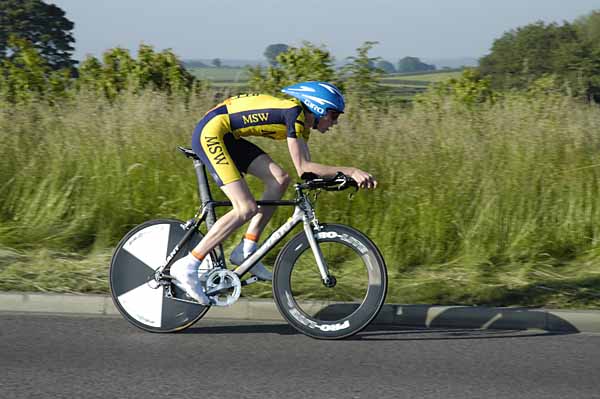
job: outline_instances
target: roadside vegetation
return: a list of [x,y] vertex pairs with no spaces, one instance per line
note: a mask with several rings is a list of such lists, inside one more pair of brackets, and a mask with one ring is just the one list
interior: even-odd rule
[[[306,79],[330,79],[345,89],[349,106],[339,125],[325,136],[314,131],[310,140],[312,158],[332,164],[355,165],[374,173],[381,185],[375,192],[359,192],[349,201],[346,194],[321,193],[316,204],[319,220],[350,224],[365,232],[378,244],[387,262],[390,275],[389,303],[517,305],[592,308],[600,307],[600,129],[600,110],[594,100],[595,80],[581,80],[573,87],[567,77],[550,73],[532,77],[526,86],[502,91],[493,76],[471,69],[430,84],[409,102],[397,101],[381,82],[390,79],[424,82],[425,77],[397,76],[383,78],[368,53],[375,43],[366,42],[343,71],[336,70],[326,49],[309,44],[280,53],[268,68],[248,71],[250,89],[272,92],[286,83]],[[82,63],[75,75],[53,67],[28,43],[11,38],[11,57],[2,59],[0,77],[0,290],[106,293],[108,267],[112,248],[130,228],[150,218],[173,217],[185,220],[196,212],[197,196],[193,167],[176,149],[177,145],[189,146],[192,129],[202,115],[226,94],[184,69],[170,51],[156,52],[147,45],[136,59],[120,48],[109,51],[102,60],[90,58]],[[282,144],[262,139],[259,144],[292,174],[294,170]],[[244,291],[245,296],[270,297],[270,285],[256,284]],[[286,220],[290,215],[283,208],[276,213],[273,226]],[[238,242],[239,234],[224,244],[227,252]],[[249,177],[250,188],[259,193],[259,182]],[[271,254],[264,263],[272,265],[275,254]]]
[[[336,129],[327,135],[312,134],[311,143],[314,158],[341,165],[356,164],[372,172],[382,184],[376,192],[360,192],[349,202],[344,194],[322,193],[317,202],[320,220],[352,224],[367,233],[380,247],[388,263],[391,280],[389,301],[408,303],[463,303],[557,305],[597,306],[600,271],[598,256],[600,136],[593,134],[600,129],[600,113],[595,105],[582,104],[568,97],[542,92],[514,95],[474,108],[454,98],[431,95],[411,109],[389,107],[386,111],[360,108],[351,100],[347,114]],[[197,199],[193,168],[175,149],[175,145],[189,145],[190,130],[199,118],[197,109],[208,109],[213,103],[211,95],[194,97],[187,105],[159,93],[121,95],[116,103],[81,91],[73,100],[58,107],[36,102],[0,110],[0,198],[2,223],[0,230],[0,289],[105,292],[110,249],[129,228],[145,220],[160,217],[188,218],[194,213]],[[289,171],[294,169],[279,143],[259,143]],[[268,285],[245,293],[268,297]],[[289,215],[280,209],[273,224],[284,221]],[[226,248],[237,243],[238,236],[226,243]],[[249,179],[255,192],[260,189],[256,181]]]

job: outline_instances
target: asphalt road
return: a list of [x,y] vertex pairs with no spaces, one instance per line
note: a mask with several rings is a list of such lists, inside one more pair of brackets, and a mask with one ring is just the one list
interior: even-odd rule
[[201,321],[183,333],[162,335],[142,332],[118,317],[61,316],[0,313],[0,398],[199,398],[553,398],[600,398],[600,335],[584,334],[553,334],[540,331],[425,330],[373,327],[351,339],[342,341],[319,341],[299,334],[285,324],[231,321]]

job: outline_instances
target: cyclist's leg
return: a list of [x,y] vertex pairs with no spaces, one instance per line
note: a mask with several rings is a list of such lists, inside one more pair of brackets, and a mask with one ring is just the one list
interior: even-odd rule
[[[263,200],[277,200],[281,199],[286,190],[289,185],[291,180],[288,174],[266,154],[262,154],[251,163],[248,168],[248,173],[259,178],[264,184],[264,191],[261,198]],[[271,218],[276,208],[274,207],[259,207],[258,212],[251,220],[248,227],[247,234],[259,237]]]
[[[234,139],[233,135],[229,134],[224,137],[224,141],[239,171],[252,174],[260,179],[265,185],[265,192],[261,199],[272,200],[280,199],[289,183],[289,177],[266,153],[254,144],[242,138]],[[252,218],[251,224],[242,241],[231,253],[230,260],[232,264],[239,265],[256,250],[260,234],[271,217],[274,211],[274,207],[259,207],[257,215]],[[259,261],[249,272],[263,280],[272,280],[272,273]]]
[[256,203],[241,173],[246,171],[248,164],[257,156],[264,153],[259,148],[244,140],[235,140],[233,136],[229,131],[229,126],[223,123],[228,120],[225,109],[215,108],[198,125],[194,133],[192,144],[194,150],[201,159],[217,183],[231,202],[233,209],[219,219],[215,223],[191,253],[202,258],[243,224],[252,218],[258,211]]
[[244,179],[236,180],[220,187],[232,203],[233,209],[215,222],[211,228],[191,252],[187,256],[176,261],[171,267],[171,275],[176,279],[175,283],[190,296],[200,303],[205,305],[209,304],[210,300],[205,293],[201,282],[198,278],[198,270],[205,271],[210,269],[210,262],[206,256],[209,252],[230,235],[238,228],[252,218],[257,213],[257,206]]
[[194,249],[193,252],[197,254],[203,255],[207,254],[220,243],[228,237],[242,225],[255,216],[258,210],[256,203],[245,181],[242,179],[222,185],[221,189],[232,203],[233,209],[218,219],[215,223]]
[[206,295],[198,276],[198,270],[208,270],[210,266],[209,258],[205,257],[210,251],[239,227],[253,217],[257,211],[257,205],[231,156],[223,139],[229,132],[228,116],[226,107],[222,106],[213,109],[199,122],[193,134],[192,145],[193,150],[201,159],[217,183],[232,202],[233,209],[216,222],[193,250],[186,256],[178,260],[171,266],[170,273],[174,278],[174,282],[190,296],[203,304],[208,304],[210,300]]

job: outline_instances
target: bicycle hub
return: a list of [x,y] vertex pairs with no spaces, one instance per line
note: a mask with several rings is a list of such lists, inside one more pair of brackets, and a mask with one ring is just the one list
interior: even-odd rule
[[327,278],[323,280],[323,284],[328,288],[332,288],[336,286],[337,281],[335,277],[333,276],[328,276]]

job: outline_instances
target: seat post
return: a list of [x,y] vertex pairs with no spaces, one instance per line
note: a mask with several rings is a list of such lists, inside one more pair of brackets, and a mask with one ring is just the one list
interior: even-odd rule
[[[208,231],[216,223],[216,215],[208,181],[205,166],[194,152],[190,149],[179,147],[179,150],[184,153],[187,157],[192,159],[197,179],[199,199],[201,203],[202,207],[207,206],[205,223]],[[213,258],[213,262],[217,262],[221,267],[225,267],[225,256],[222,244],[220,244],[214,249],[216,253],[216,258]]]
[[[203,206],[207,203],[213,200],[210,190],[205,167],[198,159],[194,159],[193,161],[197,179],[199,196],[201,203]],[[210,229],[216,220],[216,216],[215,212],[214,207],[210,206],[207,210],[207,216],[206,220],[207,228]]]

